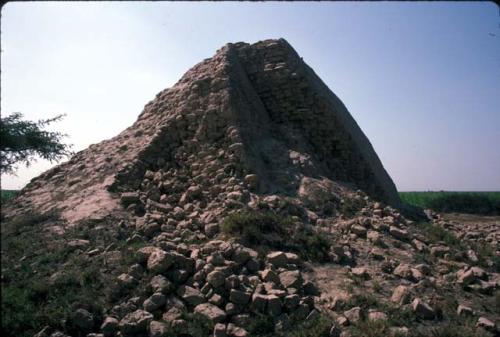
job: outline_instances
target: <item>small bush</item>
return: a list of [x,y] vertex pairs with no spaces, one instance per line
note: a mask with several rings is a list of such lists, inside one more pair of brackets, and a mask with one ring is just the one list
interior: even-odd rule
[[253,212],[243,211],[231,214],[224,219],[221,228],[222,232],[227,235],[238,236],[241,241],[246,244],[256,246],[266,246],[274,249],[294,251],[306,260],[325,261],[328,259],[328,253],[330,249],[330,244],[327,238],[323,234],[319,233],[311,227],[300,224],[295,224],[291,218],[280,216],[269,211],[263,212]]
[[410,326],[416,319],[415,313],[413,312],[411,308],[407,306],[401,307],[391,307],[387,309],[388,319],[388,323],[392,326]]
[[248,328],[248,331],[251,336],[263,336],[272,335],[274,332],[274,324],[272,316],[268,315],[261,314],[257,314],[252,320]]
[[340,213],[345,216],[350,218],[351,217],[355,216],[366,204],[365,200],[360,198],[345,198],[341,200],[341,201],[339,209]]
[[350,297],[347,301],[345,305],[346,308],[349,309],[355,307],[361,307],[365,311],[371,308],[371,309],[375,308],[379,308],[383,307],[383,306],[375,295],[367,294],[362,293],[360,294],[355,294]]
[[183,317],[188,323],[188,328],[189,336],[196,337],[202,337],[209,336],[213,332],[214,326],[213,322],[208,319],[204,316],[200,314],[196,313],[184,313]]
[[442,241],[451,247],[454,247],[459,249],[463,249],[461,241],[458,239],[456,237],[452,232],[448,231],[441,226],[426,222],[424,222],[417,225],[424,233],[426,237],[431,243],[435,243],[439,241]]
[[248,212],[244,211],[231,214],[224,219],[222,225],[222,232],[226,234],[239,235],[242,240],[249,244],[259,244],[265,241],[270,242],[286,234],[288,229],[293,226],[293,222],[288,218],[280,217],[272,212]]

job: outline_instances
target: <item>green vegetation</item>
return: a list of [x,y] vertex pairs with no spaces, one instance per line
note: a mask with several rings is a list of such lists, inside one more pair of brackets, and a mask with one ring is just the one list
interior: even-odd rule
[[114,281],[110,274],[102,272],[101,268],[107,268],[106,255],[97,255],[91,258],[80,250],[67,244],[69,240],[75,239],[90,240],[89,247],[104,246],[115,240],[116,232],[106,231],[94,236],[92,226],[86,224],[66,229],[65,233],[59,236],[46,230],[48,225],[63,225],[56,213],[40,214],[35,213],[2,223],[1,232],[2,253],[1,257],[2,271],[1,291],[2,325],[1,332],[3,336],[32,336],[46,326],[63,331],[72,336],[86,336],[84,332],[78,331],[73,324],[73,312],[79,308],[84,308],[93,314],[95,327],[99,326],[102,320],[103,308],[112,302]]
[[[494,249],[489,244],[485,243],[478,244],[473,242],[465,242],[459,239],[451,232],[438,225],[432,223],[422,222],[416,225],[423,233],[430,243],[444,242],[447,246],[451,248],[451,252],[454,259],[458,261],[465,261],[467,258],[466,254],[468,249],[472,249],[476,254],[478,258],[478,265],[487,268],[492,267],[493,271],[500,272],[500,257],[495,255]],[[416,256],[424,263],[433,264],[434,260],[430,255],[421,253]],[[492,265],[488,262],[491,261]]]
[[64,115],[59,115],[53,118],[38,121],[34,122],[23,119],[23,115],[17,111],[8,116],[0,119],[0,137],[2,141],[0,145],[0,172],[5,173],[13,173],[16,168],[16,164],[24,162],[27,166],[38,157],[51,161],[58,161],[67,156],[73,154],[70,150],[71,146],[60,142],[66,135],[59,132],[52,132],[44,130],[46,126],[62,119]]
[[19,191],[17,190],[1,190],[1,203],[4,203],[14,198]]
[[464,249],[460,240],[456,238],[452,232],[448,231],[441,226],[432,223],[422,222],[417,224],[417,227],[422,230],[427,240],[432,243],[436,243],[442,241],[451,248]]
[[245,329],[249,332],[249,336],[256,337],[284,337],[282,336],[291,337],[329,337],[329,331],[332,325],[332,320],[324,314],[319,313],[315,318],[305,321],[302,319],[297,319],[292,312],[290,315],[289,325],[285,324],[284,330],[278,329],[275,330],[275,323],[271,315],[258,314],[253,317],[249,326]]
[[403,336],[403,334],[397,335],[399,334],[392,334],[388,323],[384,321],[380,320],[374,321],[365,320],[361,320],[355,324],[352,329],[352,337],[381,337],[394,336],[396,337]]
[[320,314],[315,319],[303,321],[292,328],[290,332],[287,336],[292,337],[329,337],[329,331],[332,325],[331,319],[330,319],[324,315]]
[[313,228],[299,223],[295,223],[291,218],[282,216],[269,212],[256,212],[242,211],[231,214],[225,218],[222,224],[222,232],[227,235],[236,236],[244,243],[253,246],[265,246],[274,249],[294,251],[304,259],[318,261],[327,261],[330,248],[330,244],[325,235],[318,232]]
[[462,322],[446,322],[440,326],[434,327],[423,328],[423,327],[417,329],[410,334],[410,337],[488,337],[492,335],[475,327],[475,322],[471,320],[460,321]]
[[500,192],[447,192],[443,191],[437,192],[399,192],[401,200],[405,203],[412,205],[430,209],[441,212],[451,212],[466,213],[488,215],[500,215]]

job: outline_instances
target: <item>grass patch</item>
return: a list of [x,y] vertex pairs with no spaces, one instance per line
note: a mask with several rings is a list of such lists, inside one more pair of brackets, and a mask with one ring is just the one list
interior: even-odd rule
[[354,325],[351,331],[351,337],[380,337],[395,336],[390,332],[390,328],[387,322],[379,320],[375,321],[361,320]]
[[328,337],[332,322],[330,318],[323,314],[319,314],[316,318],[306,321],[302,320],[298,321],[292,312],[290,319],[291,327],[290,325],[286,331],[275,331],[275,326],[273,316],[262,314],[257,314],[253,316],[250,324],[247,329],[249,336],[256,337],[278,337],[276,336],[285,337]]
[[[97,324],[102,320],[102,310],[104,306],[104,299],[95,295],[101,293],[106,284],[102,278],[98,265],[73,257],[68,261],[67,266],[52,283],[45,275],[33,275],[28,266],[22,265],[22,271],[8,282],[2,282],[2,336],[31,336],[46,325],[65,331],[75,336],[83,335],[81,331],[77,331],[71,322],[71,314],[77,308],[84,308],[92,313]],[[45,269],[41,265],[39,269]],[[54,266],[52,263],[47,266]]]
[[381,283],[377,280],[374,280],[372,283],[373,290],[377,293],[381,293],[383,289],[383,287]]
[[94,318],[94,328],[99,327],[102,320],[103,309],[109,306],[114,278],[111,273],[103,271],[106,267],[104,255],[89,256],[80,250],[67,245],[68,240],[89,239],[89,249],[97,247],[105,247],[116,240],[117,231],[110,230],[111,225],[93,227],[88,224],[73,227],[60,236],[46,230],[48,225],[59,225],[64,227],[64,223],[54,213],[42,215],[33,213],[2,223],[1,232],[2,253],[1,257],[2,267],[1,291],[2,325],[2,336],[32,336],[46,326],[63,331],[67,334],[78,337],[87,335],[83,331],[79,331],[72,323],[72,315],[76,309],[83,308],[91,312]]
[[448,192],[444,191],[434,192],[399,192],[399,196],[404,203],[424,208],[429,208],[435,211],[442,212],[452,212],[476,214],[489,215],[500,215],[500,192]]
[[304,225],[300,223],[295,223],[291,218],[278,215],[269,211],[261,212],[254,212],[242,211],[231,214],[224,219],[221,227],[223,234],[231,236],[236,236],[244,243],[251,246],[265,246],[274,249],[294,251],[306,260],[321,261],[327,261],[330,248],[330,244],[324,233],[319,233],[312,227]]
[[202,337],[209,336],[213,331],[214,327],[214,323],[201,314],[195,313],[183,313],[183,317],[188,323],[188,332],[189,336],[196,337]]
[[444,242],[447,246],[452,247],[463,249],[462,242],[451,232],[443,228],[442,226],[426,222],[417,223],[417,227],[422,230],[427,240],[431,243],[436,243],[440,241]]
[[285,336],[289,337],[329,337],[329,331],[332,325],[332,323],[330,319],[324,315],[320,314],[317,318],[310,320],[302,322],[292,327],[291,331]]
[[255,317],[252,317],[252,321],[248,327],[248,331],[251,336],[272,336],[274,333],[274,324],[272,316],[268,315],[260,314],[256,314]]
[[347,301],[345,305],[346,309],[350,309],[354,307],[362,307],[360,308],[364,310],[362,311],[367,311],[368,309],[379,308],[381,307],[381,304],[377,297],[371,294],[359,293],[360,294],[355,294],[350,297]]
[[366,202],[364,199],[360,198],[344,198],[343,200],[342,198],[340,205],[339,210],[341,214],[349,218],[351,218],[355,216],[365,205],[366,207]]
[[491,245],[487,243],[483,243],[469,242],[472,250],[476,253],[478,260],[478,265],[486,268],[490,267],[488,261],[491,261],[493,271],[500,274],[500,256],[496,255]]
[[2,221],[1,226],[1,231],[2,237],[6,236],[6,238],[18,235],[23,232],[31,230],[36,225],[50,221],[56,221],[59,219],[59,215],[56,211],[53,211],[42,214],[34,212],[20,215],[8,221]]

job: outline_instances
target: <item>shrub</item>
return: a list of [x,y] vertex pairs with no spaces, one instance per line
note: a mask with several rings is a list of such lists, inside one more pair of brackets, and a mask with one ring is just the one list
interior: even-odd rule
[[319,233],[312,227],[294,223],[291,218],[278,215],[269,211],[253,212],[244,211],[234,213],[226,217],[222,223],[221,229],[224,234],[238,236],[241,241],[246,244],[260,247],[265,246],[275,249],[294,251],[306,260],[325,261],[328,259],[328,253],[330,249],[330,243],[324,234]]
[[248,328],[248,331],[251,336],[261,336],[272,335],[274,332],[274,324],[273,319],[270,315],[258,314],[254,317],[253,317]]
[[417,224],[417,225],[424,233],[426,237],[430,242],[435,243],[439,241],[445,242],[448,246],[460,249],[464,249],[460,240],[456,238],[456,237],[452,232],[448,231],[441,226],[426,222],[422,222]]
[[363,294],[355,294],[350,297],[346,303],[346,308],[361,307],[361,308],[366,310],[370,308],[376,308],[381,306],[381,304],[376,296],[370,294],[366,294],[362,293]]
[[245,242],[253,245],[262,243],[264,241],[272,244],[274,237],[280,237],[286,234],[288,229],[293,226],[293,222],[288,218],[282,217],[270,212],[251,212],[243,211],[231,214],[224,219],[222,225],[222,232],[226,234],[237,235]]

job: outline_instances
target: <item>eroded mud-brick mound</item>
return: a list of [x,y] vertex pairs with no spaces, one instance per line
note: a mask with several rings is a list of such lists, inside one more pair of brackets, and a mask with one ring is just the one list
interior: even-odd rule
[[14,201],[2,208],[2,292],[7,295],[1,310],[8,313],[2,324],[6,335],[37,336],[218,336],[402,336],[454,336],[454,332],[492,335],[496,333],[495,295],[498,288],[498,243],[493,235],[480,248],[447,232],[440,218],[420,226],[402,216],[396,190],[371,145],[343,104],[304,62],[284,39],[227,45],[188,71],[176,85],[157,94],[133,125],[114,138],[89,147],[66,162],[33,179]]
[[[253,192],[259,194],[282,194],[294,197],[299,196],[321,180],[320,186],[362,190],[374,198],[398,206],[399,200],[393,183],[387,174],[369,142],[341,102],[303,61],[284,39],[260,42],[252,45],[243,43],[229,44],[218,51],[215,56],[202,62],[187,72],[175,86],[160,92],[152,102],[148,103],[135,124],[114,138],[92,146],[76,155],[68,162],[52,169],[33,180],[23,191],[16,205],[21,212],[31,205],[42,212],[54,207],[62,210],[62,216],[71,221],[83,219],[96,214],[105,215],[119,208],[118,200],[121,192],[141,191],[140,204],[145,207],[148,200],[174,206],[185,201],[180,197],[192,187],[207,200],[225,199],[228,193],[237,192],[247,199],[251,180]],[[255,175],[242,185],[246,175]],[[241,185],[241,191],[232,190]]]

